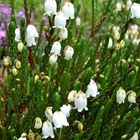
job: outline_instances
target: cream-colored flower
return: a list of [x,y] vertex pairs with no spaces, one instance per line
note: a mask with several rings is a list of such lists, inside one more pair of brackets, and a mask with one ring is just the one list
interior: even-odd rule
[[67,39],[68,37],[68,32],[67,28],[63,27],[65,28],[60,29],[59,36],[60,39],[63,40]]
[[81,20],[78,16],[76,19],[76,26],[80,26],[81,24]]
[[120,87],[118,91],[117,92],[116,96],[117,100],[117,103],[122,104],[120,103],[124,103],[126,97],[126,93],[125,90]]
[[71,46],[67,45],[64,50],[65,59],[64,57],[64,59],[68,60],[72,59],[72,58],[74,54],[74,50]]
[[53,114],[52,111],[52,107],[47,107],[45,111],[45,114],[47,118],[50,122],[52,122],[52,118]]
[[133,91],[128,91],[127,95],[128,93],[128,102],[132,103],[136,103],[136,93]]
[[72,102],[74,102],[75,98],[75,96],[77,93],[77,91],[75,90],[73,90],[69,92],[67,99],[69,103]]
[[21,62],[18,60],[16,60],[16,64],[15,65],[17,69],[20,69],[21,67]]
[[22,52],[24,45],[22,42],[19,42],[17,46],[19,52]]
[[35,123],[34,128],[39,129],[42,127],[42,122],[41,118],[37,117],[35,120]]
[[4,57],[3,62],[4,66],[6,66],[6,67],[10,65],[11,65],[11,58],[9,56],[5,56],[7,57]]

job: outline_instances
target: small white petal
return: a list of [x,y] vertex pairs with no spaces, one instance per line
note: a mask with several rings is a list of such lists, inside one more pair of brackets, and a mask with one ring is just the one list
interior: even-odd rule
[[19,42],[21,38],[20,30],[21,29],[17,28],[15,30],[15,41]]

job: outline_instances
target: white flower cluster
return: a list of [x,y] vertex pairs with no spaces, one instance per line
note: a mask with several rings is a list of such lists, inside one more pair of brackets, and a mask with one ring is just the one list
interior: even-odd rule
[[132,42],[134,45],[138,45],[140,42],[140,32],[139,34],[140,30],[140,29],[138,25],[136,24],[132,25],[131,25],[127,31],[125,37],[127,39],[132,40]]
[[69,126],[67,119],[70,115],[70,111],[73,109],[77,109],[78,112],[82,112],[84,110],[88,110],[87,105],[87,98],[91,96],[94,97],[95,97],[99,94],[96,83],[91,79],[89,85],[88,83],[86,93],[83,93],[81,90],[77,92],[78,91],[74,90],[70,91],[67,98],[69,103],[75,102],[74,103],[74,107],[71,106],[73,105],[67,104],[67,105],[65,104],[61,106],[59,111],[55,111],[54,114],[52,110],[54,108],[50,107],[47,107],[45,111],[45,115],[47,119],[43,124],[41,118],[37,117],[35,120],[35,123],[34,128],[37,129],[42,129],[42,138],[46,139],[46,138],[50,137],[53,138],[55,137],[54,132],[57,128],[61,128],[64,127]]
[[[49,63],[53,65],[57,64],[58,55],[59,57],[61,54],[61,42],[59,42],[68,38],[68,31],[66,27],[67,21],[69,19],[74,19],[74,5],[70,2],[65,2],[63,6],[62,7],[61,11],[57,12],[57,4],[55,0],[46,0],[45,3],[44,7],[45,9],[45,15],[52,16],[50,15],[55,15],[54,20],[54,24],[53,28],[59,28],[60,30],[59,35],[60,41],[55,41],[52,46],[49,59]],[[71,46],[67,45],[64,50],[64,59],[68,60],[72,59],[72,57],[74,54],[74,50]],[[80,18],[76,18],[76,24],[79,25],[80,23]]]
[[[33,25],[28,25],[26,30],[25,41],[26,39],[27,46],[31,47],[32,45],[36,45],[35,37],[36,39],[38,37],[38,33],[36,27]],[[17,28],[15,30],[15,41],[20,42],[21,40],[21,35],[20,30],[21,29]]]
[[128,95],[128,103],[129,101],[132,105],[132,103],[136,103],[136,93],[133,91],[128,91],[126,94],[126,91],[120,87],[118,90],[116,95],[117,103],[120,104],[124,103],[127,95]]

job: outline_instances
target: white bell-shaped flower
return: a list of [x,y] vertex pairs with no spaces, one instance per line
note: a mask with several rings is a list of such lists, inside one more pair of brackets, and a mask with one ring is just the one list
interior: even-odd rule
[[122,3],[118,2],[116,5],[116,11],[121,11],[122,9]]
[[42,127],[42,122],[41,118],[37,117],[35,120],[35,123],[34,128],[39,129]]
[[60,39],[63,40],[67,39],[68,37],[68,32],[67,28],[63,27],[65,28],[60,29],[59,36]]
[[57,28],[64,28],[66,25],[66,21],[67,19],[66,18],[62,12],[58,12],[55,17],[54,20],[54,26],[52,27]]
[[68,19],[70,19],[68,18],[74,19],[74,5],[70,2],[65,2],[62,8],[62,12],[63,12],[65,17]]
[[136,131],[134,134],[129,140],[138,140],[139,138],[138,133]]
[[49,121],[52,122],[52,118],[53,114],[52,111],[52,107],[47,107],[45,111],[45,114]]
[[49,58],[49,63],[53,65],[56,64],[58,56],[56,55],[58,54],[53,54],[55,53],[51,54],[51,56]]
[[27,138],[20,137],[20,138],[17,139],[19,140],[27,140]]
[[46,15],[51,16],[52,13],[53,15],[56,14],[57,9],[57,5],[56,0],[45,0],[45,6],[44,4],[45,14],[48,14]]
[[120,103],[124,103],[126,97],[126,93],[125,90],[120,87],[118,91],[117,92],[116,96],[117,100],[117,103],[122,104]]
[[67,45],[64,50],[64,51],[65,58],[64,59],[68,60],[72,59],[72,57],[74,54],[74,50],[71,46]]
[[108,44],[108,48],[112,48],[113,44],[113,41],[111,37],[110,36]]
[[81,112],[84,110],[82,109],[88,110],[87,105],[87,98],[86,94],[81,91],[79,91],[75,96],[75,103],[74,101],[75,105],[75,108],[79,111],[77,112]]
[[21,29],[17,28],[15,30],[15,39],[14,40],[18,42],[19,42],[21,38],[20,30]]
[[52,124],[47,120],[43,123],[42,132],[43,137],[41,138],[47,139],[49,137],[54,138],[55,136],[54,137],[54,132]]
[[54,54],[60,55],[61,49],[61,43],[59,41],[55,41],[57,42],[54,42],[51,49],[51,53],[56,53]]
[[69,92],[67,99],[69,103],[72,102],[74,102],[75,98],[75,96],[77,93],[77,91],[75,90],[73,90]]
[[67,118],[70,114],[70,111],[72,107],[71,106],[70,104],[66,105],[63,105],[60,109],[66,116]]
[[80,26],[81,24],[81,20],[78,16],[76,19],[76,26]]
[[134,4],[131,6],[131,17],[134,18],[140,18],[140,4],[136,3],[132,3]]
[[136,103],[136,93],[134,91],[130,91],[126,94],[128,94],[128,102],[132,103]]
[[26,31],[26,38],[27,46],[31,47],[32,45],[36,45],[35,37],[36,39],[38,37],[38,33],[36,27],[33,25],[28,25]]
[[61,111],[55,111],[52,118],[53,123],[56,129],[57,128],[62,128],[64,126],[69,126],[69,124],[67,120],[66,115]]
[[131,0],[127,0],[126,5],[127,10],[129,10],[132,5],[132,1]]
[[89,96],[95,97],[99,94],[96,83],[91,79],[89,84],[88,84],[86,93],[87,97],[91,97]]
[[20,140],[27,140],[26,136],[28,135],[26,133],[22,133],[20,138],[17,139]]

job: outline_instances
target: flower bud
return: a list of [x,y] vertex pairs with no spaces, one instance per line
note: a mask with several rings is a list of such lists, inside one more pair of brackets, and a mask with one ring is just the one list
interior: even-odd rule
[[68,37],[68,32],[67,28],[63,27],[65,28],[60,29],[59,36],[60,39],[63,40],[67,39]]
[[53,15],[56,14],[57,9],[57,5],[56,0],[45,0],[45,6],[44,4],[45,14],[48,14],[46,15],[51,16],[52,13]]
[[140,4],[136,3],[133,3],[132,7],[131,5],[131,18],[140,18]]
[[21,37],[20,33],[20,29],[18,28],[16,28],[15,31],[15,39],[14,40],[18,42],[19,42]]
[[70,2],[65,2],[63,8],[62,6],[62,11],[64,14],[64,15],[67,19],[72,18],[70,19],[74,19],[74,5]]
[[17,47],[19,52],[22,52],[24,45],[22,42],[19,42]]
[[54,54],[60,55],[61,49],[61,43],[59,41],[55,41],[57,42],[54,42],[52,46],[51,53],[56,53]]
[[52,107],[47,107],[45,111],[45,114],[47,118],[51,123],[52,121],[52,115],[53,115],[52,111]]
[[81,20],[78,16],[76,19],[76,26],[80,26],[81,24]]
[[58,56],[56,54],[52,54],[49,58],[49,63],[53,65],[56,64]]
[[21,68],[21,62],[18,60],[16,60],[16,68],[19,69]]
[[74,102],[75,98],[75,96],[77,92],[76,90],[73,90],[69,92],[67,99],[69,103],[72,102]]
[[74,50],[71,46],[67,45],[64,50],[65,59],[68,60],[72,59],[73,53],[74,55]]
[[133,91],[128,91],[127,95],[128,93],[128,102],[132,103],[136,103],[136,93]]
[[54,20],[54,26],[52,27],[57,28],[64,28],[66,25],[66,18],[62,12],[58,12],[55,17]]
[[35,84],[37,81],[38,79],[39,81],[39,75],[35,75],[34,80]]
[[82,131],[84,126],[83,125],[80,121],[77,126],[78,130],[81,131]]
[[36,129],[40,129],[42,126],[42,121],[38,116],[35,120],[35,123],[34,128]]
[[12,72],[15,77],[18,73],[18,70],[14,67],[13,66]]
[[7,57],[4,57],[3,62],[4,66],[6,67],[10,65],[11,65],[11,58],[9,56],[5,56]]

